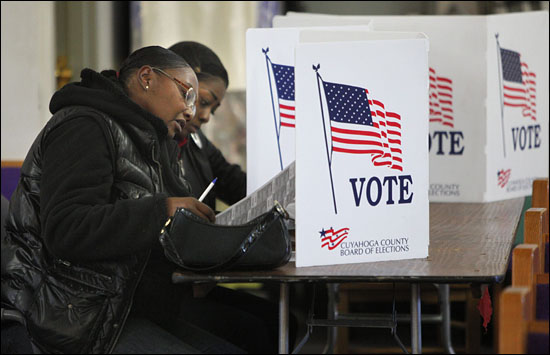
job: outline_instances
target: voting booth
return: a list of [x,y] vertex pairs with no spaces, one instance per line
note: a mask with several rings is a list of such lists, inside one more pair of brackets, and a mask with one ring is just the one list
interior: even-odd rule
[[[247,194],[249,195],[267,182],[295,161],[295,78],[294,74],[295,48],[298,43],[300,31],[306,28],[286,28],[284,29],[249,29],[246,34],[247,98],[247,132],[251,132],[247,137]],[[323,27],[333,32],[351,29],[361,33],[372,30],[368,20],[360,20],[365,25],[355,26]]]
[[433,202],[487,202],[530,195],[533,178],[548,177],[549,140],[548,111],[548,79],[549,73],[548,36],[549,30],[548,11],[482,16],[340,16],[290,13],[285,16],[276,16],[273,22],[274,27],[300,26],[303,22],[310,26],[321,25],[326,21],[342,25],[360,23],[361,19],[370,23],[374,31],[412,31],[425,33],[429,39],[429,148],[430,174],[429,197]]
[[[348,28],[337,31],[329,29],[284,28],[280,29],[252,29],[247,32],[247,149],[249,194],[290,164],[295,163],[295,189],[296,267],[427,257],[429,244],[428,149],[429,76],[428,59],[429,42],[422,33],[378,33]],[[264,166],[271,164],[271,172],[255,171],[257,164]]]

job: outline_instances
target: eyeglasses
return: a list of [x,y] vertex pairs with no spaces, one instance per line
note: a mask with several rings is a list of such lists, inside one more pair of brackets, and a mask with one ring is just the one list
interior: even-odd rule
[[173,81],[179,88],[182,96],[185,102],[187,107],[192,111],[192,115],[194,116],[196,112],[196,108],[195,104],[197,96],[196,91],[190,86],[184,83],[171,75],[160,69],[155,67],[150,67],[154,70],[164,75]]

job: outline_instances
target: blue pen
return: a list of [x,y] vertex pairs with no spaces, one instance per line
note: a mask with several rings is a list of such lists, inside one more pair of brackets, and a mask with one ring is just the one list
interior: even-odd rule
[[209,185],[202,194],[198,200],[200,202],[204,201],[203,200],[207,195],[213,187],[217,180],[217,176]]

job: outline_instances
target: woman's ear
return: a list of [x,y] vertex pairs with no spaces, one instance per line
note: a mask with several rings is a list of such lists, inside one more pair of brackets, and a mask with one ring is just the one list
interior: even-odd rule
[[143,90],[148,91],[153,77],[152,73],[152,69],[151,66],[145,65],[147,66],[143,66],[136,72],[138,82],[139,84],[143,89]]

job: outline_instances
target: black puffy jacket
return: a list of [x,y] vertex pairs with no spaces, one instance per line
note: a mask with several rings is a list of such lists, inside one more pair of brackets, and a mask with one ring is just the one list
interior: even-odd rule
[[84,68],[81,82],[67,85],[52,97],[49,110],[54,114],[34,142],[23,164],[19,184],[11,199],[5,237],[2,241],[2,305],[12,307],[24,313],[30,338],[43,352],[64,353],[107,353],[112,351],[131,308],[134,295],[144,273],[151,250],[159,247],[158,234],[166,218],[166,199],[168,195],[189,196],[189,188],[175,176],[177,146],[167,137],[167,128],[159,118],[145,111],[128,98],[111,71],[100,74]]

